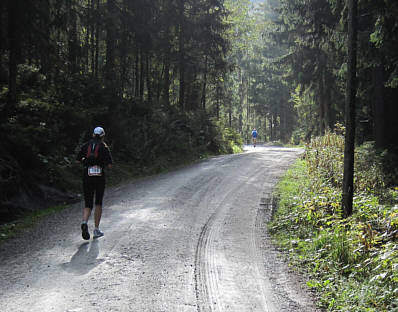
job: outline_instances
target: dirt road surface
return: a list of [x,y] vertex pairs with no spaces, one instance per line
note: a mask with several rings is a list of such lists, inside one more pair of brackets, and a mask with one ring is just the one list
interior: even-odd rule
[[[105,234],[103,238],[87,241],[81,239],[80,226],[82,202],[45,219],[32,229],[0,245],[0,311],[60,311],[67,312],[90,311],[168,311],[173,312],[188,311],[192,312],[223,311],[239,312],[252,311],[316,311],[309,295],[272,246],[266,231],[266,221],[270,216],[270,208],[266,203],[278,179],[299,155],[300,149],[257,147],[246,147],[246,153],[216,157],[176,171],[144,179],[110,189],[106,193],[105,204],[101,227]],[[90,232],[94,228],[90,219]]]

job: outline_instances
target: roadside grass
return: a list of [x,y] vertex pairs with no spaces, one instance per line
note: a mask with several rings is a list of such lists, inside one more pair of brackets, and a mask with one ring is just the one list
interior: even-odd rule
[[286,143],[281,141],[270,141],[265,143],[271,145],[275,146],[291,148],[304,148],[305,146],[306,145],[301,142],[297,144],[290,142]]
[[[356,189],[354,201],[354,214],[350,217],[343,220],[341,210],[341,174],[342,159],[340,153],[342,145],[341,137],[329,133],[330,137],[317,139],[308,146],[303,159],[298,160],[276,187],[275,194],[279,199],[278,209],[269,225],[269,229],[277,245],[288,254],[290,265],[308,276],[307,286],[318,291],[320,307],[328,311],[352,311],[385,312],[398,311],[398,187],[387,189],[382,182],[382,176],[375,158],[369,162],[370,153],[366,152],[369,146],[358,149],[356,171]],[[371,176],[378,173],[378,177]]]
[[31,212],[20,218],[12,222],[0,225],[0,241],[5,240],[14,236],[22,231],[27,229],[33,226],[38,221],[44,217],[45,217],[62,210],[66,207],[63,205],[59,205]]

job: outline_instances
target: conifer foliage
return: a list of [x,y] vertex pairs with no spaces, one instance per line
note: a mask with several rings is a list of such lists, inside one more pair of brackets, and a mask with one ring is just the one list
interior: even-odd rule
[[[63,184],[58,171],[69,166],[77,145],[88,138],[94,126],[101,125],[107,130],[107,139],[116,158],[125,161],[134,161],[137,166],[146,166],[155,159],[212,152],[231,152],[243,139],[248,142],[252,127],[258,129],[259,141],[305,142],[334,128],[336,123],[345,124],[344,104],[347,68],[347,8],[344,0],[151,0],[40,0],[34,1],[6,0],[0,2],[0,200],[11,208],[14,197],[26,186],[25,194],[39,180],[47,184]],[[397,159],[398,131],[396,99],[398,95],[397,26],[398,6],[396,1],[366,0],[358,4],[357,79],[355,133],[355,142],[375,141],[376,147],[386,149],[391,160]]]
[[59,171],[70,166],[77,146],[89,137],[93,128],[99,124],[106,129],[108,142],[117,160],[134,162],[137,167],[143,167],[161,157],[173,159],[208,152],[218,153],[231,151],[236,134],[225,135],[223,125],[212,119],[211,106],[216,100],[217,79],[227,71],[225,56],[228,50],[228,43],[224,36],[226,11],[221,0],[180,1],[110,0],[62,0],[30,1],[10,0],[0,2],[0,130],[1,212],[18,209],[14,205],[16,195],[29,193],[40,194],[36,186],[42,184],[63,184]]

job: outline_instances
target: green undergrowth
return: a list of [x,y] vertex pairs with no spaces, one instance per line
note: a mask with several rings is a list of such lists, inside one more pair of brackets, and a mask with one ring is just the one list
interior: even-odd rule
[[28,213],[22,217],[12,222],[0,225],[0,241],[10,238],[14,236],[18,233],[26,229],[31,227],[35,224],[41,219],[52,214],[62,210],[66,207],[62,205],[52,206],[44,209],[38,210]]
[[166,156],[159,158],[151,164],[147,164],[142,166],[138,166],[133,163],[116,163],[109,172],[108,177],[108,186],[114,186],[123,183],[129,180],[153,175],[167,172],[176,169],[180,168],[204,159],[211,157],[211,154],[206,153],[194,156],[193,155],[182,158],[171,158]]
[[389,311],[398,311],[398,187],[387,188],[383,183],[383,174],[378,163],[377,154],[372,152],[370,146],[365,146],[358,149],[356,159],[354,210],[353,215],[346,219],[342,218],[341,204],[342,152],[343,142],[340,136],[330,133],[326,137],[318,138],[307,146],[305,155],[287,173],[276,188],[275,195],[279,197],[279,207],[269,226],[270,231],[278,245],[288,254],[291,265],[308,275],[307,285],[318,292],[320,299],[320,306],[328,311],[370,311],[374,312]]

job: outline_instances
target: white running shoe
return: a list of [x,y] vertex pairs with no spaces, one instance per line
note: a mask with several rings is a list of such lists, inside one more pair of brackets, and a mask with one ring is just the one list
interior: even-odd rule
[[104,236],[104,233],[98,229],[94,229],[93,236],[93,238],[96,238]]

